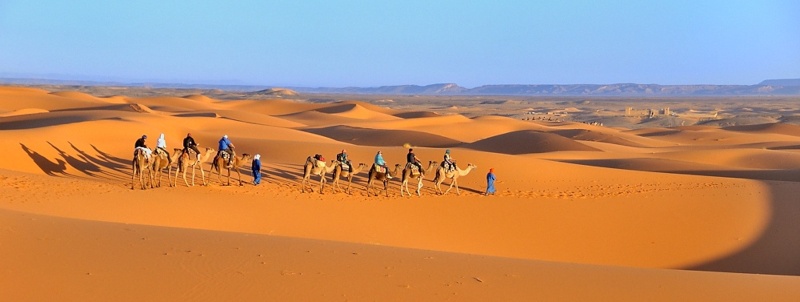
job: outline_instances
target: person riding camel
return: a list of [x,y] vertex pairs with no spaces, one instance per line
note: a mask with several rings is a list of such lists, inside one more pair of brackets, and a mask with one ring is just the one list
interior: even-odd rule
[[167,148],[165,137],[165,136],[162,132],[157,140],[157,144],[156,148],[162,151],[166,156],[168,160],[168,162],[171,166],[171,158],[169,153],[166,148]]
[[416,156],[413,152],[413,149],[410,148],[407,155],[407,163],[411,163],[417,167],[419,172],[421,173],[424,171],[421,162]]
[[383,158],[381,151],[378,151],[375,157],[375,165],[383,167],[386,172],[385,173],[387,179],[392,179],[392,177],[389,172],[389,170],[384,159]]
[[337,154],[336,159],[340,164],[344,164],[348,166],[348,171],[351,172],[353,168],[348,157],[347,153],[345,149],[344,149],[340,152],[342,153]]
[[223,153],[229,156],[226,161],[226,165],[229,169],[232,165],[233,159],[235,157],[235,153],[234,149],[235,147],[229,139],[227,135],[223,135],[219,142],[219,150],[216,157],[223,156]]
[[451,171],[455,170],[456,166],[455,159],[454,161],[451,157],[450,150],[446,149],[444,156],[444,159],[443,164],[445,169],[449,171]]
[[192,138],[191,133],[187,133],[187,136],[184,138],[183,143],[183,153],[187,153],[190,149],[196,152],[196,159],[199,159],[200,153],[200,152],[197,147],[197,145],[194,139]]
[[137,139],[135,143],[135,147],[134,156],[136,156],[137,152],[142,152],[146,155],[144,156],[149,159],[150,157],[151,150],[146,146],[146,140],[147,136],[146,135],[142,135],[139,139]]

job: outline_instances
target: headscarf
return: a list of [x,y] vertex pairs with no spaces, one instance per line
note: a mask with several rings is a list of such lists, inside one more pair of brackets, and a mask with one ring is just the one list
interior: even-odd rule
[[493,173],[494,169],[495,168],[490,168],[489,171],[491,173]]
[[260,160],[260,154],[256,154],[254,157],[255,160]]

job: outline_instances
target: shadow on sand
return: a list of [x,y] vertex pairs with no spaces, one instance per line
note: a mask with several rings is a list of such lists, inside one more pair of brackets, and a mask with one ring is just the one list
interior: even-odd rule
[[713,271],[764,274],[800,276],[800,218],[800,201],[797,197],[797,184],[790,182],[776,182],[770,181],[765,183],[770,188],[771,198],[771,216],[767,226],[759,238],[753,243],[741,250],[717,259],[685,268],[691,270]]
[[41,170],[46,174],[52,176],[63,176],[67,175],[66,170],[66,162],[58,158],[55,163],[51,161],[37,152],[32,150],[25,145],[21,143],[20,144],[21,147]]

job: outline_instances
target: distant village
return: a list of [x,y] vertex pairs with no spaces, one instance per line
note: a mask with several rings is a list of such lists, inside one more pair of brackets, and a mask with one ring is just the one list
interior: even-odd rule
[[664,118],[669,117],[689,119],[700,122],[717,119],[719,118],[718,111],[699,111],[690,109],[680,114],[672,111],[669,106],[658,109],[649,108],[647,109],[635,109],[632,107],[626,107],[624,111],[611,111],[600,109],[596,109],[592,111],[581,110],[577,108],[571,107],[571,108],[547,110],[543,111],[527,110],[521,120],[554,122],[575,121],[598,126],[604,126],[603,118],[615,117],[636,118],[643,120]]

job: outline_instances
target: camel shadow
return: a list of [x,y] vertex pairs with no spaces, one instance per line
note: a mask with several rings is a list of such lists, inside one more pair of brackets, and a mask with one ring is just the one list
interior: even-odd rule
[[65,160],[67,164],[79,171],[89,176],[94,176],[94,173],[102,172],[101,171],[100,167],[86,160],[82,160],[74,157],[68,154],[54,145],[50,141],[46,142],[54,149],[58,152],[61,157]]
[[130,159],[125,159],[117,157],[115,157],[107,153],[100,150],[95,146],[94,145],[90,145],[103,159],[106,163],[113,164],[123,170],[127,168],[130,165],[131,161]]
[[24,144],[20,143],[21,147],[41,170],[47,175],[52,176],[64,176],[68,175],[66,172],[66,162],[60,159],[56,159],[56,163],[51,161],[37,152],[33,151]]

